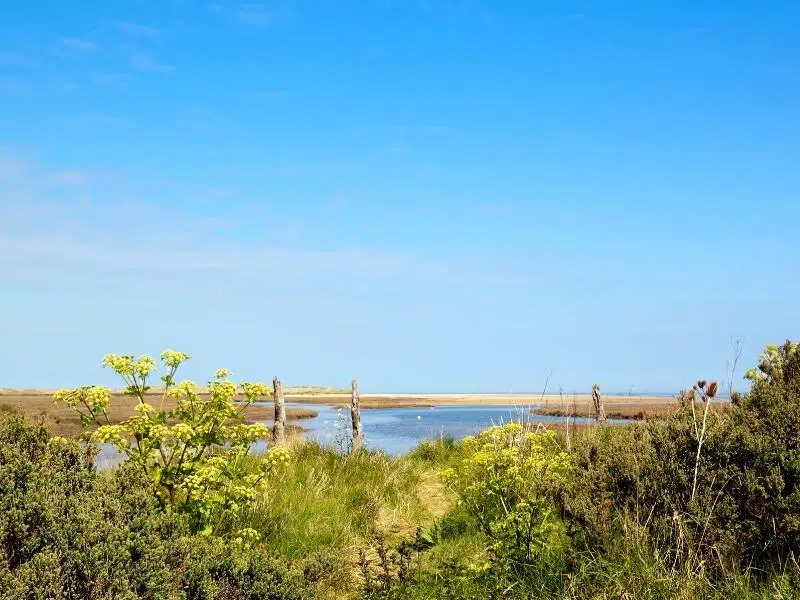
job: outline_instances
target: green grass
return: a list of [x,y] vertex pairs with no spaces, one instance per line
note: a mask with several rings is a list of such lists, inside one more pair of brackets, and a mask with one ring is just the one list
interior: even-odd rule
[[[638,520],[623,512],[614,513],[604,539],[588,544],[575,543],[564,556],[516,567],[521,576],[506,580],[476,576],[470,566],[483,564],[492,556],[491,540],[439,479],[443,470],[455,467],[470,454],[464,444],[445,438],[424,442],[407,455],[396,459],[372,450],[346,456],[311,442],[295,441],[289,446],[291,460],[230,528],[252,527],[262,535],[257,547],[245,549],[233,560],[232,549],[220,546],[213,557],[201,545],[187,562],[212,578],[224,589],[226,578],[233,578],[246,590],[276,573],[294,573],[311,587],[310,597],[325,599],[440,600],[499,598],[661,600],[785,600],[800,598],[800,568],[792,559],[766,573],[738,568],[712,574],[705,560],[674,561],[670,557],[670,541],[655,536]],[[580,432],[572,438],[573,447],[596,444],[612,455],[643,459],[626,445],[624,433],[634,429],[599,428]],[[422,539],[426,548],[412,551],[406,574],[401,582],[397,561],[389,565],[391,585],[382,586],[378,535],[394,557],[403,542]],[[115,471],[91,474],[100,494],[90,495],[95,501],[113,492],[115,501],[132,500],[132,491],[144,498],[149,497],[144,488],[119,491]],[[68,476],[49,473],[37,481],[47,489],[46,502],[66,501],[63,492],[52,493],[51,486],[71,484]],[[362,557],[369,563],[370,578],[379,583],[366,590],[359,565]],[[101,525],[113,516],[95,510],[91,514]],[[170,544],[155,530],[148,534],[152,543]],[[86,549],[77,544],[74,554],[78,569]],[[212,597],[287,598],[291,596],[219,596]],[[71,527],[71,517],[59,511],[58,518]],[[4,566],[0,552],[0,589],[4,580]],[[107,540],[103,536],[90,542],[97,548]],[[131,524],[118,524],[115,536]],[[615,468],[629,468],[619,459]],[[42,500],[31,498],[33,509]],[[145,514],[141,523],[151,522]]]
[[422,442],[408,454],[408,459],[438,470],[451,466],[463,457],[463,451],[462,446],[455,441],[453,437],[449,436],[444,436],[437,440],[426,440]]
[[293,446],[291,466],[273,480],[268,490],[258,498],[243,518],[247,525],[259,531],[273,550],[289,556],[306,556],[324,549],[355,553],[358,547],[370,543],[376,533],[387,535],[392,542],[414,533],[417,524],[426,525],[441,508],[425,502],[430,498],[422,498],[426,486],[436,488],[437,493],[444,492],[431,470],[412,461],[392,459],[383,453],[371,451],[345,456],[311,442],[300,442]]
[[[469,575],[469,566],[486,561],[488,540],[439,480],[440,471],[458,464],[466,455],[462,444],[447,438],[424,442],[407,455],[396,459],[376,451],[344,456],[314,443],[300,442],[291,447],[292,459],[284,472],[273,480],[269,488],[242,517],[240,524],[260,531],[264,545],[273,552],[292,559],[305,559],[321,554],[335,557],[337,566],[331,572],[326,590],[319,591],[320,597],[358,598],[363,581],[359,573],[359,551],[369,560],[373,576],[380,577],[381,570],[375,535],[382,535],[388,549],[396,549],[403,540],[412,540],[419,527],[434,544],[412,559],[410,580],[390,592],[361,596],[372,598],[489,598],[496,592],[488,582]],[[616,598],[666,600],[677,598],[688,600],[755,600],[799,598],[796,563],[770,575],[738,570],[712,578],[701,563],[676,566],[667,559],[662,545],[634,520],[618,515],[610,528],[616,533],[602,545],[589,550],[576,548],[563,569],[534,569],[530,579],[520,584],[536,598]],[[573,441],[586,444],[593,435],[613,436],[613,431],[584,432]]]
[[[347,456],[312,442],[297,441],[290,448],[292,458],[286,469],[272,480],[269,487],[242,516],[237,526],[251,527],[260,533],[265,546],[272,552],[291,559],[306,559],[320,555],[335,556],[337,566],[329,576],[330,588],[319,592],[322,597],[341,598],[355,595],[361,584],[358,572],[359,551],[365,551],[373,565],[377,564],[376,535],[382,535],[388,547],[395,547],[403,541],[413,538],[419,527],[428,529],[436,526],[455,504],[455,498],[439,480],[439,464],[415,456],[392,458],[381,452],[367,451]],[[430,558],[437,561],[464,560],[482,550],[483,539],[451,526],[451,535],[439,543]]]

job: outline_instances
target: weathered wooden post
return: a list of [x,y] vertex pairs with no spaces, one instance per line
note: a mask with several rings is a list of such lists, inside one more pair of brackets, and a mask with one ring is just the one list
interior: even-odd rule
[[285,436],[285,427],[286,415],[285,406],[281,383],[277,375],[273,380],[274,415],[274,423],[272,433],[272,439],[273,443],[283,443]]
[[598,384],[594,384],[592,387],[592,397],[594,404],[596,421],[601,424],[606,422],[606,416]]
[[364,441],[360,412],[360,405],[358,387],[358,382],[354,378],[351,383],[351,410],[352,432],[351,451],[356,452],[362,449]]

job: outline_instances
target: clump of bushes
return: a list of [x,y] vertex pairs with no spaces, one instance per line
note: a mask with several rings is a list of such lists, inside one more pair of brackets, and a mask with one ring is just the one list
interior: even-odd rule
[[[790,599],[800,595],[800,345],[789,343],[766,348],[757,368],[746,373],[753,384],[748,394],[733,396],[731,409],[720,410],[715,400],[719,385],[701,380],[676,402],[674,413],[666,420],[620,427],[599,426],[574,433],[569,448],[560,436],[527,431],[515,424],[493,428],[455,445],[429,441],[412,454],[413,460],[444,466],[443,476],[460,502],[437,527],[433,546],[422,553],[417,570],[404,568],[396,550],[395,563],[383,560],[379,586],[372,585],[365,597],[520,598],[757,598]],[[469,547],[452,562],[441,561],[437,549],[453,543],[445,534],[452,519],[459,524],[456,535],[469,540],[479,533],[479,548]]]
[[[753,567],[767,570],[791,563],[800,551],[800,352],[797,344],[788,343],[780,347],[770,345],[762,356],[758,369],[747,372],[754,385],[748,394],[734,397],[730,411],[716,411],[708,398],[698,407],[698,391],[682,395],[679,409],[665,424],[651,423],[645,426],[593,433],[576,448],[583,496],[575,515],[597,539],[610,536],[609,525],[622,513],[632,518],[661,540],[669,560],[720,574]],[[698,381],[697,391],[712,386]]]
[[98,473],[93,466],[95,450],[78,442],[51,437],[43,426],[27,423],[19,416],[0,418],[0,596],[4,599],[55,598],[69,599],[150,598],[220,599],[225,598],[270,599],[315,598],[314,587],[328,569],[318,556],[306,561],[290,561],[270,554],[260,546],[238,540],[192,535],[188,515],[166,513],[160,506],[147,478],[131,463],[109,473]]

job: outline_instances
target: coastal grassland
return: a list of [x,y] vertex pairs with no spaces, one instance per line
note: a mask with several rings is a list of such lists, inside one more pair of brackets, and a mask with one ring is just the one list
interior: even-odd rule
[[363,583],[358,571],[359,553],[363,552],[373,561],[379,560],[374,547],[378,535],[392,548],[414,537],[418,527],[428,527],[448,512],[456,499],[440,480],[438,469],[407,458],[392,458],[381,452],[365,451],[350,455],[344,455],[311,442],[297,441],[290,448],[292,462],[253,503],[232,527],[251,527],[260,533],[265,547],[278,555],[302,562],[320,554],[338,558],[326,579],[329,598],[357,597]]
[[[38,425],[24,425],[21,444],[42,444],[35,452],[25,452],[24,466],[11,466],[8,429],[22,429],[13,418],[0,424],[0,482],[25,472],[26,495],[14,495],[8,485],[0,486],[0,590],[15,590],[2,598],[26,598],[32,590],[62,590],[89,576],[97,594],[84,597],[124,597],[122,591],[133,589],[138,597],[233,598],[521,598],[778,599],[798,598],[800,570],[788,552],[754,562],[752,556],[742,556],[741,562],[719,561],[713,553],[731,550],[718,534],[727,526],[712,519],[715,540],[710,547],[692,540],[693,523],[689,506],[684,503],[685,538],[662,526],[673,518],[653,499],[652,490],[664,484],[666,473],[649,485],[658,439],[648,425],[584,428],[572,431],[571,471],[569,487],[531,490],[491,478],[500,496],[515,502],[517,514],[556,524],[560,533],[531,554],[530,561],[517,554],[512,535],[502,535],[497,525],[484,528],[478,515],[492,512],[491,495],[458,503],[465,486],[445,483],[450,470],[467,474],[466,486],[487,482],[474,468],[488,458],[495,472],[503,474],[533,456],[514,440],[496,446],[496,454],[448,438],[423,443],[406,456],[393,458],[375,451],[346,456],[310,442],[294,441],[289,447],[291,462],[228,528],[232,532],[245,525],[259,532],[262,540],[245,548],[226,538],[199,539],[185,531],[179,517],[165,517],[147,492],[147,482],[126,468],[100,473],[75,442],[65,441],[65,449],[47,448],[45,431]],[[553,451],[565,451],[565,438],[555,433]],[[537,512],[526,513],[521,501],[539,501]],[[36,574],[48,563],[53,575],[44,579]],[[670,491],[679,505],[685,484]],[[753,517],[738,516],[743,524]]]
[[[138,473],[129,463],[103,473],[93,467],[93,449],[73,440],[53,438],[46,428],[16,415],[0,418],[0,592],[1,598],[65,598],[308,599],[312,598],[393,599],[507,599],[786,600],[800,598],[800,344],[769,347],[749,374],[752,390],[732,398],[729,410],[713,410],[717,383],[701,381],[674,403],[670,415],[622,427],[593,425],[565,430],[509,423],[458,441],[446,438],[424,442],[404,457],[366,451],[347,455],[296,439],[286,444],[287,459],[259,486],[215,517],[213,532],[190,526],[184,513],[158,502],[152,488],[165,485],[160,473]],[[269,457],[248,456],[243,476],[231,486],[249,482]],[[225,450],[217,449],[207,462],[206,479],[225,461]]]

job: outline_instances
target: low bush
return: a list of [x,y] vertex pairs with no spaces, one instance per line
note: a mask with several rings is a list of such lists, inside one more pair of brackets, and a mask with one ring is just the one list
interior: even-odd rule
[[187,515],[167,514],[160,507],[148,481],[131,463],[109,473],[98,473],[93,466],[94,449],[73,441],[51,437],[44,427],[27,423],[20,417],[0,418],[0,598],[18,600],[40,598],[87,600],[98,599],[172,598],[203,599],[298,599],[315,597],[314,587],[322,577],[317,556],[305,561],[291,561],[271,555],[265,548],[234,539],[206,538],[191,535]]
[[659,544],[666,562],[708,572],[714,578],[753,567],[769,572],[791,564],[800,551],[800,354],[797,344],[788,343],[781,347],[770,346],[761,357],[758,369],[747,372],[754,385],[746,395],[734,396],[732,409],[720,412],[702,393],[713,385],[701,381],[690,393],[682,395],[676,412],[664,423],[652,422],[647,425],[593,430],[575,443],[578,493],[566,503],[573,524],[592,544],[608,544],[621,534],[618,526],[621,516],[645,527]]

